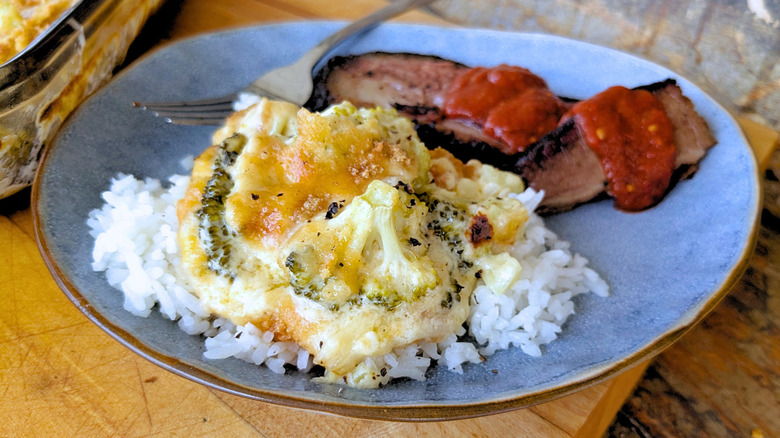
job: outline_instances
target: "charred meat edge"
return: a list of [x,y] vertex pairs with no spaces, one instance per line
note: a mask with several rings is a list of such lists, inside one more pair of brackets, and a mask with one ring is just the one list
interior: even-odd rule
[[[502,163],[496,163],[502,169],[516,172],[522,176],[529,186],[537,190],[545,190],[545,199],[539,209],[543,214],[568,210],[580,204],[602,198],[607,182],[598,158],[585,142],[576,124],[570,119],[532,145],[525,151]],[[695,171],[699,162],[706,152],[716,142],[704,119],[698,115],[689,99],[683,95],[675,80],[667,80],[637,88],[649,90],[662,104],[673,125],[674,141],[677,151],[676,169],[666,193],[680,180],[691,176]]]
[[[315,77],[315,91],[306,106],[313,110],[320,110],[334,103],[347,99],[360,106],[377,105],[396,108],[401,113],[415,121],[418,135],[424,143],[432,147],[442,146],[464,161],[474,158],[502,169],[518,173],[531,188],[545,191],[545,198],[538,211],[545,213],[565,211],[584,203],[603,198],[607,182],[598,159],[584,141],[575,123],[571,120],[562,124],[522,152],[511,156],[504,154],[493,146],[497,141],[484,135],[480,128],[465,121],[445,118],[440,109],[449,82],[468,67],[458,63],[433,56],[399,53],[374,52],[369,54],[334,58]],[[676,170],[670,188],[678,181],[693,174],[699,161],[715,142],[707,123],[698,115],[689,99],[685,97],[674,79],[666,80],[639,87],[653,93],[661,102],[674,127],[674,139],[677,150]],[[563,102],[572,103],[577,100],[562,98]]]

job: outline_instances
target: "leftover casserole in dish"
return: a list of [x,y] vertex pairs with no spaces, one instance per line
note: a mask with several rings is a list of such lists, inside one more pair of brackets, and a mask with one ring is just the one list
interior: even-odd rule
[[162,0],[13,0],[0,2],[0,110],[0,198],[6,197],[30,185],[37,167],[41,150],[74,108],[87,96],[107,80],[116,66],[123,60],[129,46],[150,14],[158,8]]

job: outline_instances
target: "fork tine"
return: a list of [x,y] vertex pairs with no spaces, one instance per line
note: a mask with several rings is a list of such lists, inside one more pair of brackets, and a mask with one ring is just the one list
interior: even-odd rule
[[225,103],[208,105],[190,105],[162,104],[145,104],[140,108],[154,112],[178,112],[187,113],[210,112],[233,112],[233,107],[232,102]]
[[133,106],[152,112],[155,116],[163,118],[167,123],[171,123],[185,125],[218,125],[224,122],[225,118],[233,112],[233,101],[237,98],[236,94],[215,98],[193,101],[171,102],[133,102]]
[[169,102],[133,102],[133,106],[154,111],[158,109],[164,110],[167,109],[186,109],[197,110],[204,107],[216,107],[228,109],[232,108],[232,103],[236,100],[237,96],[235,93],[230,95],[207,99],[191,101]]
[[233,111],[233,107],[232,103],[221,103],[223,104],[203,105],[198,106],[194,105],[178,105],[172,104],[168,105],[158,104],[146,104],[140,108],[154,112],[187,112],[191,113],[215,111],[224,112]]
[[175,110],[151,110],[156,116],[161,117],[174,119],[191,118],[224,118],[228,116],[232,113],[232,110],[197,111]]
[[225,121],[225,117],[211,118],[198,117],[182,118],[175,118],[163,117],[163,120],[167,123],[175,124],[180,125],[200,125],[202,126],[209,125],[213,126],[220,125]]

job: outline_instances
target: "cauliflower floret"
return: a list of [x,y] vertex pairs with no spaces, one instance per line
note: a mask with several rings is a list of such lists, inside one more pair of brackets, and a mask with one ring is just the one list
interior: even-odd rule
[[412,201],[413,196],[384,182],[376,180],[371,183],[364,194],[353,199],[351,203],[329,220],[312,222],[303,226],[292,240],[297,243],[289,248],[284,263],[291,273],[291,283],[298,293],[313,299],[322,300],[334,308],[346,304],[373,303],[393,308],[402,302],[408,302],[420,297],[439,284],[440,280],[431,258],[427,256],[427,246],[420,243],[426,241],[425,226],[428,209],[423,203]]
[[[365,277],[363,288],[366,297],[373,301],[392,304],[398,301],[409,301],[419,297],[438,284],[440,280],[429,257],[415,254],[412,249],[421,244],[425,216],[427,212],[424,206],[417,204],[411,207],[411,196],[384,183],[374,182],[369,186],[365,198],[374,208],[373,221],[373,232],[366,246],[378,254],[373,263],[367,263],[364,269],[372,274]],[[380,258],[382,263],[377,266],[375,260]],[[376,249],[381,246],[381,255]]]
[[497,254],[487,254],[483,255],[477,259],[476,263],[482,270],[482,278],[486,286],[495,294],[500,295],[505,293],[513,283],[520,279],[522,271],[522,267],[517,259],[505,252]]

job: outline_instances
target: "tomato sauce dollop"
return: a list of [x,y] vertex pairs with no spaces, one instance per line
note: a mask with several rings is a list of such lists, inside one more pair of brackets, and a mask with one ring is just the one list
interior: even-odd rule
[[563,117],[562,122],[573,117],[588,145],[600,159],[608,182],[607,192],[614,198],[616,207],[629,211],[638,211],[652,206],[662,198],[670,182],[675,167],[676,151],[673,135],[673,127],[660,101],[647,90],[633,90],[615,85],[589,99],[575,104]]
[[446,117],[467,119],[480,126],[485,134],[500,141],[502,153],[511,154],[524,150],[526,146],[536,141],[543,135],[556,127],[564,111],[559,98],[550,92],[545,81],[525,68],[505,65],[490,68],[476,67],[468,70],[459,76],[449,88],[444,99],[443,110]]

